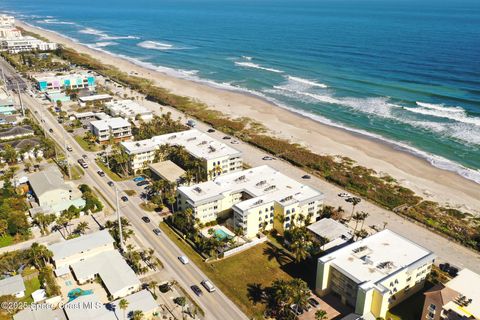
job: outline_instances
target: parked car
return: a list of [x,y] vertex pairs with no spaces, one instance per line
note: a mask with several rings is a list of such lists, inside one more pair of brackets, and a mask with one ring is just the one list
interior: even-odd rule
[[79,159],[76,161],[80,164],[84,163],[85,161],[83,159]]
[[223,139],[225,140],[229,140],[232,138],[229,136],[224,136]]
[[339,193],[338,196],[341,197],[345,198],[350,197],[351,197],[351,195],[347,193],[343,192],[341,193]]
[[196,121],[191,119],[189,119],[186,124],[187,124],[187,126],[194,128],[196,125]]
[[320,306],[320,303],[316,300],[314,298],[310,298],[309,297],[308,302],[312,307],[316,308]]
[[149,182],[144,180],[144,181],[139,182],[138,181],[137,186],[144,186],[149,184]]
[[136,177],[132,180],[135,182],[140,182],[145,181],[145,178],[141,176],[137,176],[139,177]]
[[150,223],[151,222],[150,218],[146,217],[148,216],[143,216],[142,219],[145,223]]
[[156,228],[152,230],[155,235],[159,236],[161,233],[160,229]]
[[86,162],[82,162],[84,163],[81,163],[82,168],[86,169],[87,168],[89,167],[87,163]]
[[303,174],[302,179],[311,179],[311,176],[309,175],[304,175]]
[[108,183],[107,184],[112,187],[114,186],[114,185],[113,181],[108,181]]
[[274,160],[276,159],[270,156],[265,156],[261,159],[266,160]]
[[121,199],[123,202],[128,202],[128,197],[126,196],[122,196]]
[[106,174],[102,171],[101,170],[97,171],[97,172],[100,177],[104,177],[105,175]]
[[66,147],[67,151],[72,152],[72,150],[73,150],[71,146],[68,146]]
[[198,296],[201,296],[203,293],[201,289],[196,285],[192,285],[191,288],[194,293]]
[[208,133],[212,133],[216,131],[213,129],[208,129],[207,131]]
[[178,258],[181,263],[182,261],[182,264],[187,264],[189,263],[189,259],[185,256],[179,256]]
[[240,143],[236,140],[232,140],[231,143],[234,144],[238,144]]
[[203,280],[201,283],[205,288],[208,292],[214,292],[216,290],[212,283],[208,280]]
[[53,133],[53,129],[51,127],[49,130],[50,133]]

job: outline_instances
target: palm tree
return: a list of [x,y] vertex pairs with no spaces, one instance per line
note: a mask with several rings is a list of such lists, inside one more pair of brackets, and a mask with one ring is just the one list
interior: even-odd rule
[[307,242],[300,239],[297,240],[291,243],[290,248],[290,249],[294,255],[295,259],[297,263],[306,259],[310,257],[310,254],[308,250],[308,244]]
[[123,312],[123,319],[125,320],[125,315],[127,307],[128,309],[129,302],[125,299],[121,299],[119,302],[119,307]]
[[352,204],[352,212],[350,217],[349,219],[350,221],[352,217],[356,206],[357,205],[361,202],[361,199],[357,197],[350,197],[352,198],[348,198],[346,201]]
[[365,212],[362,211],[361,214],[362,214],[362,218],[361,229],[363,229],[364,223],[367,217],[371,216],[370,215],[369,213]]
[[39,269],[46,265],[47,258],[48,259],[53,258],[53,254],[45,245],[39,244],[36,242],[34,243],[33,243],[29,251],[29,256],[35,266]]
[[291,293],[292,302],[296,305],[297,312],[299,308],[305,309],[308,303],[308,299],[310,298],[310,291],[306,282],[298,278],[294,278],[294,279],[290,281]]
[[77,226],[75,230],[76,233],[81,234],[85,234],[85,231],[89,229],[89,224],[86,222],[80,222]]
[[135,310],[133,313],[132,320],[141,320],[145,317],[144,316],[143,312],[139,310]]
[[353,219],[355,221],[355,225],[354,232],[355,233],[357,229],[359,221],[361,221],[363,219],[363,215],[362,214],[357,212],[358,213],[356,213],[350,218]]
[[152,281],[148,283],[148,286],[151,291],[152,295],[156,296],[156,290],[158,283],[157,281]]
[[320,310],[322,309],[315,311],[315,320],[327,320],[328,318],[327,316],[327,312],[324,310]]

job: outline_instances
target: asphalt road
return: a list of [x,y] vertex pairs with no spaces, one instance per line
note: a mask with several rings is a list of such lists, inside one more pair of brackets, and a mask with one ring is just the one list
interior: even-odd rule
[[[158,226],[159,218],[150,216],[151,222],[147,224],[140,219],[145,215],[144,211],[137,206],[142,202],[139,196],[129,197],[130,201],[124,203],[120,200],[121,214],[129,220],[137,236],[145,246],[153,248],[164,265],[167,272],[185,288],[205,312],[205,319],[248,319],[242,311],[218,289],[212,293],[208,293],[200,284],[201,280],[208,279],[199,268],[191,262],[184,266],[177,258],[183,254],[177,246],[163,233],[158,236],[151,231]],[[114,205],[116,200],[114,188],[107,185],[108,177],[101,177],[96,173],[101,169],[96,165],[94,153],[85,152],[46,109],[41,103],[28,95],[22,94],[24,105],[31,110],[33,115],[41,122],[43,127],[54,140],[61,145],[65,144],[72,147],[72,152],[68,152],[69,159],[71,164],[81,158],[84,153],[88,155],[89,169],[84,169],[85,174],[82,179],[86,183],[97,188],[104,198]],[[194,284],[202,287],[204,294],[198,298],[189,288]],[[0,64],[6,71],[13,72],[10,66],[0,59]],[[128,189],[124,182],[118,182],[117,186],[119,190]],[[50,128],[53,132],[49,133]]]

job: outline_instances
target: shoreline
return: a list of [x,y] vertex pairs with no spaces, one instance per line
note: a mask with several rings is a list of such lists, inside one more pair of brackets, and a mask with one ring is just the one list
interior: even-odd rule
[[211,108],[219,111],[233,118],[248,117],[263,124],[273,136],[297,142],[319,154],[340,155],[350,157],[361,165],[371,168],[380,173],[387,173],[398,180],[400,184],[411,189],[427,200],[432,200],[459,209],[480,213],[480,200],[476,196],[480,190],[480,185],[453,172],[435,167],[424,156],[412,154],[413,150],[398,150],[403,148],[397,143],[344,128],[339,125],[323,123],[290,108],[272,103],[267,99],[246,91],[225,89],[203,82],[176,77],[160,70],[154,70],[135,62],[135,58],[123,57],[109,53],[101,48],[94,48],[76,41],[57,32],[34,26],[18,21],[17,25],[80,52],[89,54],[103,63],[113,65],[127,73],[136,72],[138,76],[149,79],[159,86],[167,89],[174,93],[192,98],[203,102]]

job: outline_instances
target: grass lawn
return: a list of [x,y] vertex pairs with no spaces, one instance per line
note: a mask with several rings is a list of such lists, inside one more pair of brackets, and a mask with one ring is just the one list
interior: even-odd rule
[[13,237],[9,235],[4,235],[6,236],[0,237],[0,248],[3,247],[5,247],[13,244]]
[[386,319],[399,320],[416,320],[421,318],[421,314],[423,309],[424,299],[424,292],[434,285],[428,282],[427,282],[423,290],[421,290],[387,312]]
[[279,279],[290,280],[298,276],[311,285],[313,284],[315,275],[315,269],[309,263],[295,264],[293,261],[283,250],[268,242],[256,246],[243,252],[228,258],[212,263],[205,263],[201,257],[186,243],[181,240],[166,224],[161,223],[160,227],[195,264],[202,269],[209,278],[248,316],[255,319],[262,319],[265,306],[263,303],[255,301],[255,296],[258,296],[259,288],[264,288],[270,286],[273,281]]
[[[20,300],[23,302],[31,303],[33,302],[33,298],[31,296],[32,293],[37,290],[40,289],[40,283],[38,277],[39,276],[34,276],[32,279],[28,280],[24,280],[25,287],[26,289],[25,293],[25,297]],[[28,269],[23,272],[22,276],[26,278],[28,276],[32,274],[37,272],[37,270],[33,269]]]
[[78,180],[84,175],[84,171],[83,170],[80,166],[75,164],[75,165],[72,166],[71,169],[72,180]]
[[123,178],[109,169],[102,161],[98,160],[96,160],[97,165],[101,168],[103,172],[104,172],[108,175],[111,180],[116,181],[124,181],[129,179],[127,178]]
[[99,146],[95,144],[92,145],[85,141],[82,136],[74,136],[74,138],[79,145],[86,151],[92,152],[96,152],[101,150],[100,146]]

